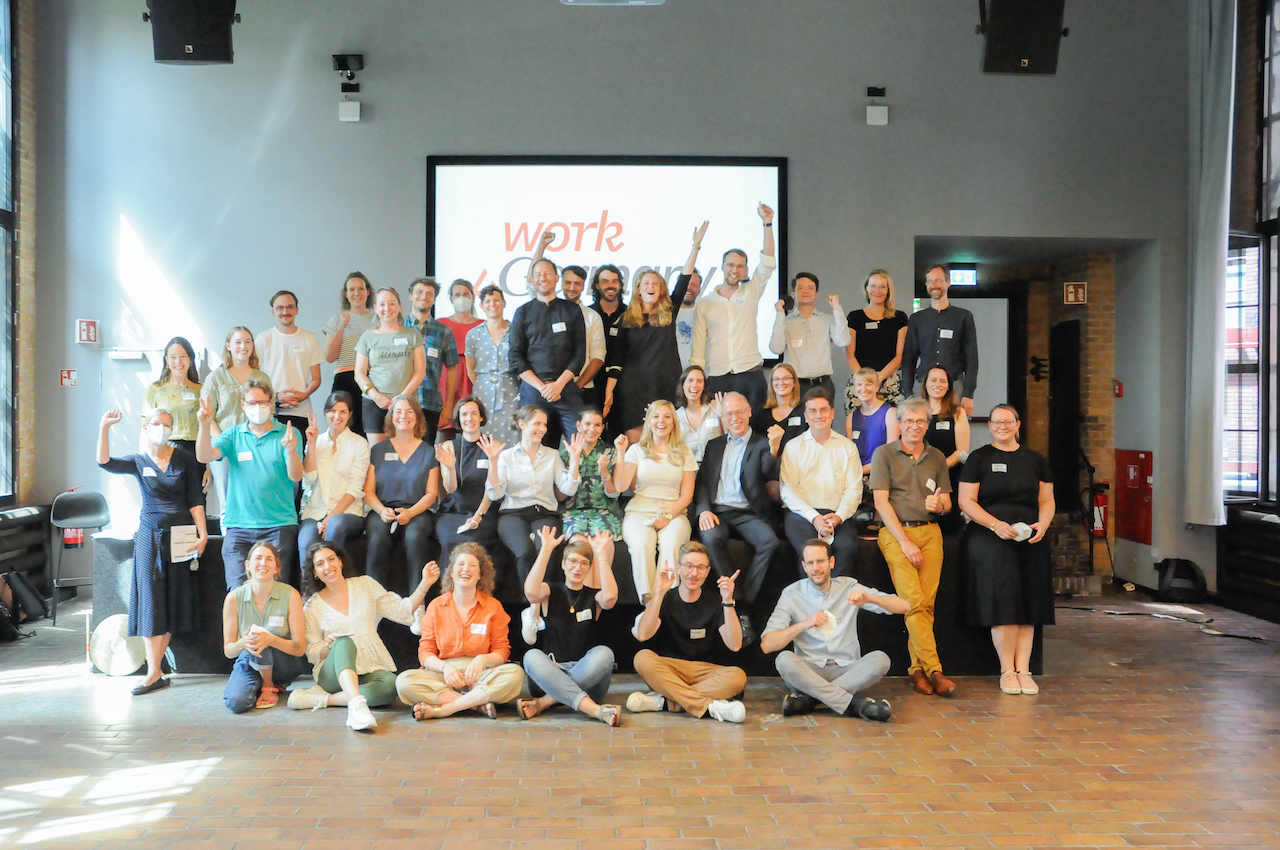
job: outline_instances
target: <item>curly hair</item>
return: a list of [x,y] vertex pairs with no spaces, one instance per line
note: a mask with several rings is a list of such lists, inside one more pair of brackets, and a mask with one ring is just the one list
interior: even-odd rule
[[339,559],[342,565],[341,575],[345,578],[351,578],[357,575],[351,563],[349,556],[343,547],[331,541],[317,540],[308,546],[302,563],[302,597],[305,601],[325,587],[324,583],[314,575],[314,559],[317,552],[327,549],[333,552]]
[[491,560],[483,546],[473,542],[464,542],[456,545],[451,552],[447,568],[441,575],[441,594],[451,594],[454,589],[452,570],[460,557],[464,555],[471,555],[479,562],[480,576],[477,585],[477,591],[492,595],[495,582],[495,571]]

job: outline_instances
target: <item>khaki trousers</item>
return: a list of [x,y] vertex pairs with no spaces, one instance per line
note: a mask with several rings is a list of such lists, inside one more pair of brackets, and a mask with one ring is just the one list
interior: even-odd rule
[[634,667],[650,688],[680,705],[684,710],[697,717],[702,717],[713,700],[730,700],[744,689],[746,682],[746,673],[738,667],[727,667],[705,662],[692,661],[663,657],[648,649],[639,651],[634,659]]
[[886,528],[879,531],[878,544],[887,562],[897,594],[911,605],[911,610],[905,615],[910,659],[909,673],[921,669],[927,676],[942,669],[933,632],[935,601],[938,589],[943,558],[942,534],[938,524],[903,528],[907,538],[919,548],[923,555],[923,563],[918,569],[908,560],[896,538]]
[[[401,702],[411,706],[421,702],[437,706],[439,694],[449,689],[442,674],[422,668],[401,672],[396,679],[396,690]],[[514,663],[505,663],[485,670],[475,687],[484,687],[493,703],[506,703],[519,696],[524,682],[524,670]],[[444,660],[462,673],[473,660],[469,657],[458,657]]]

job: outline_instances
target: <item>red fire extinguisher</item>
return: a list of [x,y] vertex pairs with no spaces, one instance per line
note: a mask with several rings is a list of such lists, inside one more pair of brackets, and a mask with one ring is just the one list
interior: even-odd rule
[[84,541],[84,530],[80,528],[63,528],[63,545],[64,549],[71,549],[83,547]]
[[1108,496],[1105,492],[1099,490],[1094,492],[1093,503],[1093,516],[1092,535],[1096,538],[1106,538],[1106,532]]

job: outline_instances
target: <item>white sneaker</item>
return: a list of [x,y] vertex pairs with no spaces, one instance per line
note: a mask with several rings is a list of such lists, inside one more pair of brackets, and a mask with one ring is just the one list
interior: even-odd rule
[[626,708],[633,713],[662,711],[665,706],[665,698],[660,694],[651,691],[647,693],[643,692],[634,692],[630,694],[626,702]]
[[364,697],[360,696],[354,699],[348,704],[347,725],[355,731],[362,731],[371,729],[377,726],[377,721],[373,716]]
[[716,721],[739,723],[744,722],[746,714],[744,703],[737,700],[713,700],[708,707],[708,712]]
[[330,694],[317,685],[306,689],[294,689],[289,691],[287,702],[289,708],[297,710],[309,710],[314,711],[327,707]]

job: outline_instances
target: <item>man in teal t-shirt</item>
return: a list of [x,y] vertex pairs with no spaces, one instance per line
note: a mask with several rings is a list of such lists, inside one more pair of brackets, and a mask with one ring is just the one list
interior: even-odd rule
[[303,477],[303,461],[299,438],[294,428],[273,418],[273,393],[270,385],[259,379],[252,379],[245,385],[242,404],[247,420],[211,439],[213,409],[207,398],[201,400],[196,451],[199,460],[204,464],[225,458],[229,466],[228,484],[221,522],[224,539],[222,549],[228,591],[246,581],[244,562],[253,544],[261,540],[271,541],[279,553],[281,581],[292,584],[297,551],[298,517],[294,501],[294,485]]

